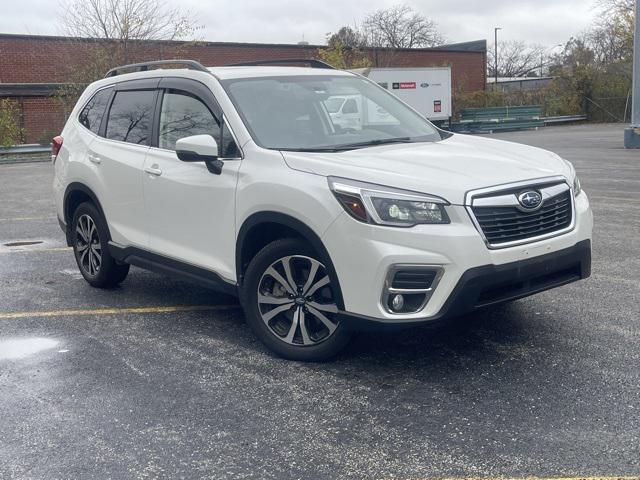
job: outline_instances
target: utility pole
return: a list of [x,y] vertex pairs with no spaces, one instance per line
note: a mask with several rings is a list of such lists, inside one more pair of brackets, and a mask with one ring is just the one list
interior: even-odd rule
[[494,56],[494,67],[495,79],[494,90],[497,91],[498,87],[498,31],[503,29],[499,27],[495,27],[494,30],[494,34],[495,38],[494,45],[495,49]]
[[634,44],[633,67],[632,100],[632,108],[631,123],[630,127],[625,130],[625,148],[640,148],[640,0],[636,0],[635,11],[635,23]]

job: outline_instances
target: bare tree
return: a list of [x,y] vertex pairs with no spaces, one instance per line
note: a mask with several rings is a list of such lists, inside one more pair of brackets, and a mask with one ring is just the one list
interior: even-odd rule
[[443,43],[443,38],[437,29],[435,22],[423,15],[415,11],[407,5],[397,5],[390,8],[375,11],[366,17],[362,25],[362,30],[368,45],[372,47],[409,48],[432,47]]
[[177,8],[171,7],[163,0],[63,0],[64,13],[62,16],[63,30],[66,35],[72,37],[96,39],[117,47],[120,60],[126,62],[130,53],[132,43],[142,40],[177,40],[186,38],[194,32],[196,28],[194,20],[189,13]]
[[630,63],[633,53],[634,9],[634,0],[598,0],[597,6],[599,10],[596,22],[586,34],[586,40],[594,53],[594,62],[601,67],[605,67],[619,62]]
[[597,0],[597,6],[603,13],[611,15],[633,15],[635,0]]
[[[533,75],[536,70],[549,65],[550,61],[547,50],[544,46],[536,45],[529,45],[522,41],[507,41],[499,43],[498,56],[498,76],[505,77],[523,77]],[[495,59],[494,48],[492,45],[487,52],[487,63],[489,70],[489,76],[495,76]]]
[[552,75],[559,76],[567,76],[574,75],[577,70],[581,68],[589,67],[594,65],[595,54],[588,44],[587,39],[583,36],[573,37],[565,44],[563,51],[553,56],[551,60],[552,65],[550,69]]
[[353,28],[349,26],[344,26],[334,33],[328,34],[327,39],[327,44],[329,47],[333,47],[339,42],[342,47],[348,49],[355,49],[365,47],[367,44],[366,37],[357,27]]
[[[61,0],[62,14],[60,18],[62,30],[74,44],[68,59],[61,63],[68,69],[65,73],[65,85],[59,89],[56,96],[66,116],[87,84],[103,77],[107,70],[115,66],[142,60],[155,60],[163,57],[164,47],[160,41],[153,49],[149,47],[148,41],[159,41],[183,40],[195,34],[198,27],[189,12],[171,6],[167,0]],[[175,55],[176,47],[171,48]]]

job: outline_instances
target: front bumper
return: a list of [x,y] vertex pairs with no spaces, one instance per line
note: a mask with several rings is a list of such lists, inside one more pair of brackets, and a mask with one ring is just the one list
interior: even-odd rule
[[[321,238],[331,257],[339,282],[344,303],[343,316],[374,319],[378,323],[409,325],[439,320],[451,307],[452,298],[458,294],[459,285],[469,279],[469,272],[488,272],[490,268],[511,270],[512,266],[527,265],[529,261],[537,262],[543,258],[550,259],[580,245],[584,248],[586,240],[590,246],[593,223],[593,219],[587,196],[584,191],[575,198],[575,224],[572,230],[560,235],[531,243],[499,249],[488,249],[463,206],[447,206],[447,212],[452,222],[447,225],[421,225],[407,229],[364,224],[356,221],[346,214],[339,216]],[[381,297],[389,269],[398,264],[420,266],[425,265],[442,267],[444,273],[426,305],[414,313],[391,314],[382,304]],[[515,298],[531,294],[540,289],[530,289]],[[588,272],[588,268],[582,266],[587,261],[582,259],[580,272]]]
[[439,312],[433,316],[394,323],[377,318],[343,312],[338,313],[340,321],[349,327],[358,330],[391,327],[411,327],[434,323],[471,312],[480,308],[498,304],[521,298],[582,279],[589,278],[591,271],[591,240],[584,240],[569,248],[530,259],[501,265],[486,265],[469,269],[463,274],[447,300]]

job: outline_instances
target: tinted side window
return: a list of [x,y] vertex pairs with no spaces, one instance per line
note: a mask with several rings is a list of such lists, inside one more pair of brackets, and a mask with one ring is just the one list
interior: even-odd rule
[[212,113],[204,103],[195,97],[184,92],[168,91],[163,96],[159,127],[159,148],[175,150],[176,140],[193,135],[209,134],[219,142],[220,136],[220,126]]
[[82,125],[94,133],[98,134],[102,118],[112,91],[111,87],[99,91],[90,99],[81,112],[79,116],[79,120]]
[[143,145],[149,145],[150,133],[156,93],[155,90],[140,90],[136,91],[117,91],[110,109],[107,123],[106,138],[126,142]]

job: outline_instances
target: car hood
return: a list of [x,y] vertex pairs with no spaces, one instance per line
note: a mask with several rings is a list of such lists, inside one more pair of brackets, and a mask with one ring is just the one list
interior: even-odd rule
[[480,188],[557,175],[562,175],[570,181],[571,169],[569,164],[553,153],[542,149],[514,143],[466,135],[455,134],[445,140],[434,142],[386,145],[336,153],[314,153],[282,151],[285,161],[290,168],[324,176],[335,176],[436,195],[454,204],[463,205],[466,192]]

